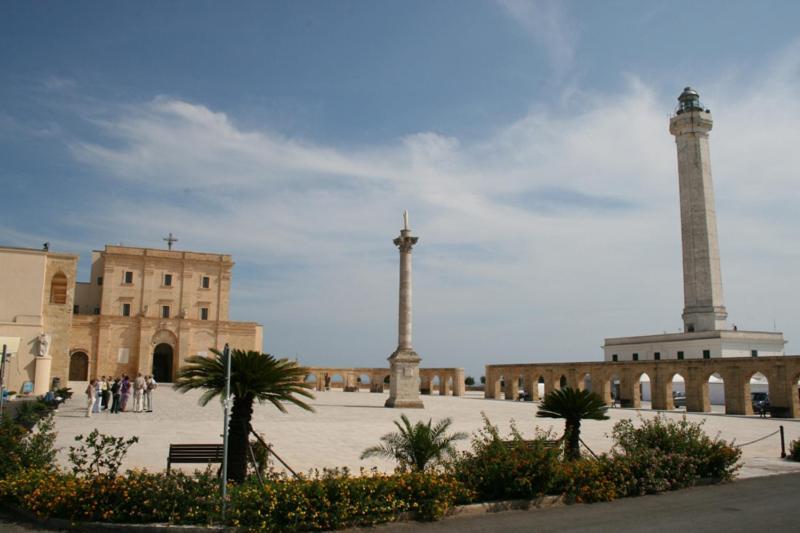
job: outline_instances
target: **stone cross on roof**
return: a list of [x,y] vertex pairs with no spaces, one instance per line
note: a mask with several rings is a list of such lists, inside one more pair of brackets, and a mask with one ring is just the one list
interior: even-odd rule
[[171,250],[172,248],[173,243],[178,241],[178,239],[173,237],[172,233],[170,232],[167,238],[163,238],[162,240],[166,241],[168,245],[168,250]]

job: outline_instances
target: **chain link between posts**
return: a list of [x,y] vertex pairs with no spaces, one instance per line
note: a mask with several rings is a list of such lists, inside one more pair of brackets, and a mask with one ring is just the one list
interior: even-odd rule
[[780,429],[777,430],[769,434],[754,440],[742,444],[734,445],[738,448],[741,448],[745,446],[753,444],[761,441],[780,433]]

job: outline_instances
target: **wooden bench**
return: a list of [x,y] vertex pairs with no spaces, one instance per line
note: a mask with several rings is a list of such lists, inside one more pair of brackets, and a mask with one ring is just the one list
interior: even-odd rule
[[509,447],[521,447],[531,449],[540,444],[543,444],[545,448],[559,448],[562,442],[560,438],[559,440],[547,440],[543,441],[531,440],[523,440],[519,441],[515,440],[502,440],[503,444]]
[[203,463],[207,464],[218,463],[222,463],[223,457],[223,444],[170,444],[169,453],[167,460],[167,471],[169,474],[172,463],[182,463],[186,464],[193,463]]

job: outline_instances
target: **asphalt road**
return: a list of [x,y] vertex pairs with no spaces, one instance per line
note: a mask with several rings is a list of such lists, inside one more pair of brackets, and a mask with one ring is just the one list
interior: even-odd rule
[[355,531],[369,531],[384,533],[419,531],[426,532],[527,532],[641,532],[694,533],[703,532],[724,533],[739,532],[800,531],[800,474],[786,474],[773,476],[747,479],[722,485],[699,487],[662,494],[635,498],[628,498],[606,503],[575,505],[525,511],[509,511],[466,517],[456,517],[433,523],[402,523]]
[[[456,517],[433,523],[412,522],[386,525],[368,529],[356,529],[350,531],[370,531],[376,533],[411,532],[456,532],[460,533],[502,531],[549,532],[641,532],[696,533],[700,532],[729,533],[744,531],[770,532],[800,531],[800,474],[784,474],[773,476],[746,479],[723,485],[700,487],[638,498],[629,498],[606,503],[575,505],[525,511],[509,511],[464,517]],[[0,530],[4,533],[28,533],[40,530],[0,514]]]

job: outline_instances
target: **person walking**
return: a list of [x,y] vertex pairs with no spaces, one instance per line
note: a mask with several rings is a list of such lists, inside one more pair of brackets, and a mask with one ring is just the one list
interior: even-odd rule
[[112,397],[112,402],[110,412],[113,414],[119,413],[120,409],[120,392],[121,386],[120,379],[117,377],[111,385],[110,390]]
[[144,408],[146,412],[153,412],[153,395],[156,388],[157,384],[153,376],[150,375],[145,378],[144,401],[145,405]]
[[141,374],[142,373],[138,373],[133,385],[134,408],[133,406],[134,412],[142,412],[143,408],[142,402],[143,398],[143,393],[145,386],[145,381]]
[[130,394],[131,384],[129,379],[127,375],[123,373],[123,377],[121,383],[121,402],[120,406],[122,412],[125,412]]
[[96,402],[96,380],[92,379],[89,383],[87,387],[85,392],[87,397],[87,404],[86,417],[91,417],[94,406]]

